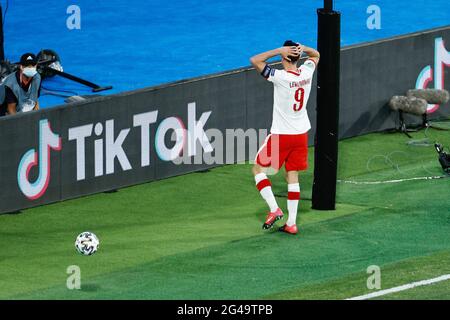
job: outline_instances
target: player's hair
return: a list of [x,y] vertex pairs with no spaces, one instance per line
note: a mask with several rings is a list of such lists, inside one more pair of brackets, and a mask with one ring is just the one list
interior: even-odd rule
[[[283,45],[284,46],[296,46],[299,45],[291,40],[286,40]],[[300,56],[289,56],[287,57],[291,59],[290,63],[294,64],[299,60]]]

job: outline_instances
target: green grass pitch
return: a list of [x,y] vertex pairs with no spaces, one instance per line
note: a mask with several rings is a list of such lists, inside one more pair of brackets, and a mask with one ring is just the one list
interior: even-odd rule
[[[378,265],[381,269],[381,290],[450,273],[450,179],[423,180],[369,185],[338,183],[337,211],[315,211],[311,209],[311,197],[313,153],[311,148],[309,170],[301,174],[301,200],[298,221],[300,233],[295,236],[261,229],[267,210],[255,187],[249,164],[230,165],[214,169],[206,173],[195,173],[122,189],[115,193],[99,194],[0,216],[0,260],[0,299],[342,299],[373,292],[366,287],[368,265]],[[442,175],[434,147],[407,146],[408,137],[401,134],[371,134],[340,141],[339,179],[357,181],[376,181]],[[380,297],[384,299],[450,299],[450,280],[440,283]],[[78,233],[89,230],[97,234],[101,243],[99,251],[91,257],[81,256],[75,251],[74,242]],[[81,268],[81,290],[70,290],[66,288],[67,266],[76,265]],[[279,204],[286,213],[286,185],[281,173],[271,179]],[[450,132],[431,129],[426,132],[431,139],[450,146]],[[414,134],[416,139],[425,137],[422,131]]]

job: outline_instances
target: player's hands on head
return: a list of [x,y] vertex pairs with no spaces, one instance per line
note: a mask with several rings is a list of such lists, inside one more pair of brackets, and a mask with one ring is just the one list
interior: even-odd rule
[[298,46],[285,46],[280,48],[280,53],[282,57],[288,61],[292,61],[291,60],[288,56],[292,56],[296,57],[300,55],[301,51],[299,49],[301,48]]
[[299,43],[297,43],[297,48],[300,56],[301,56],[304,50],[304,45],[303,45]]

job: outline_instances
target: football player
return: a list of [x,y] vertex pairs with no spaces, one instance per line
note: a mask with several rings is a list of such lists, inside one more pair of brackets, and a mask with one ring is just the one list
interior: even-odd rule
[[[253,56],[250,60],[255,69],[266,79],[273,83],[274,89],[273,118],[270,133],[258,152],[255,161],[252,171],[254,175],[257,188],[269,207],[270,211],[263,226],[264,230],[271,228],[275,222],[283,217],[283,213],[277,203],[272,190],[270,181],[267,176],[267,168],[272,168],[277,171],[284,165],[286,173],[287,189],[287,206],[289,215],[286,224],[279,230],[291,234],[296,234],[298,230],[296,223],[298,205],[300,198],[299,171],[306,170],[308,165],[308,132],[311,127],[306,108],[312,85],[314,72],[319,61],[320,55],[315,49],[287,40],[282,47]],[[275,69],[267,64],[266,60],[279,55],[281,56],[282,70]],[[299,68],[297,64],[303,52],[309,57]]]

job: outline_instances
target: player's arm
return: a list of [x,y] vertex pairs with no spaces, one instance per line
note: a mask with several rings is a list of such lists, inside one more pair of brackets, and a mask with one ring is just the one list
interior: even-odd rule
[[269,59],[278,55],[280,55],[285,59],[289,61],[291,61],[289,57],[290,56],[298,56],[299,54],[299,47],[291,46],[293,47],[282,47],[261,53],[250,58],[251,63],[260,74],[263,71],[267,64],[266,61]]
[[316,50],[310,47],[305,46],[303,45],[299,45],[301,46],[301,50],[308,55],[309,59],[314,61],[316,65],[317,65],[320,59],[320,53]]
[[7,106],[7,110],[9,115],[17,114],[16,113],[16,108],[17,104],[15,103],[8,103]]
[[33,110],[39,110],[40,108],[39,99],[41,92],[41,88],[42,84],[40,75],[38,72],[38,77],[35,77],[36,80],[34,81],[39,81],[38,94],[38,96],[36,100],[36,104]]
[[8,114],[13,115],[11,114],[16,114],[16,109],[18,101],[11,89],[9,87],[5,86],[5,101],[7,106],[7,110]]

